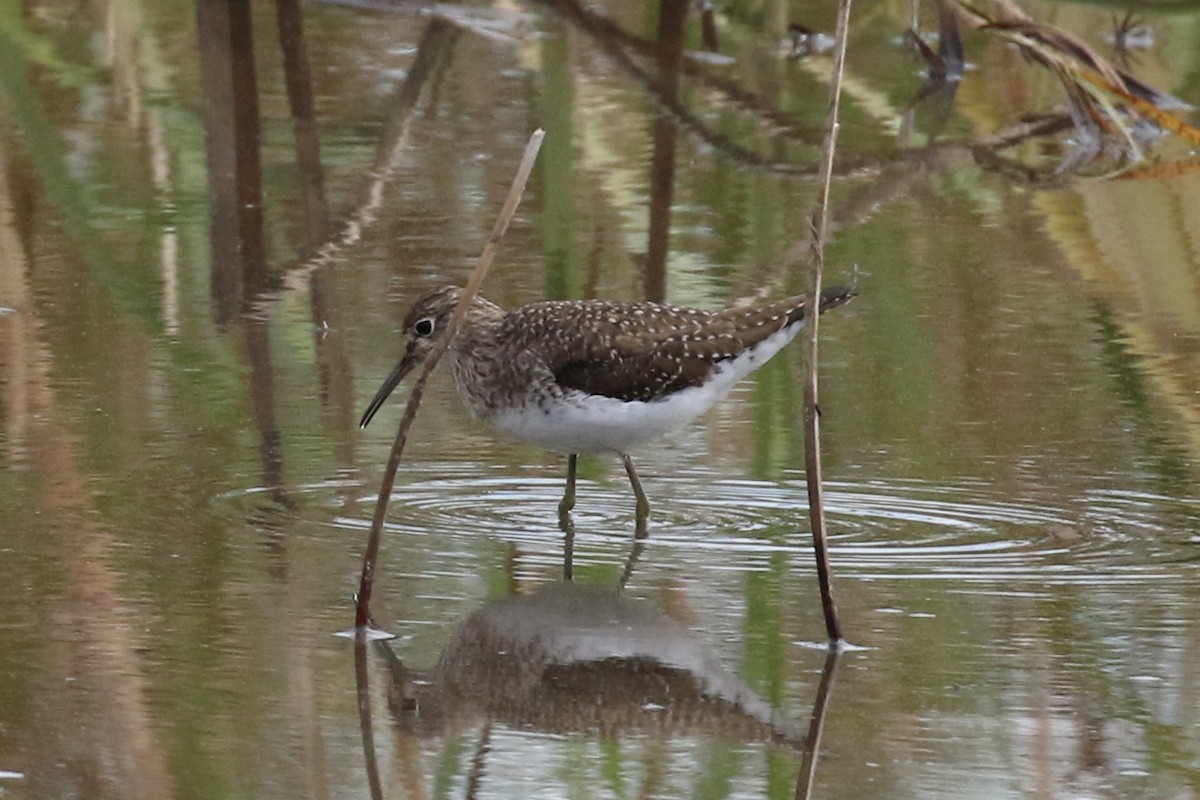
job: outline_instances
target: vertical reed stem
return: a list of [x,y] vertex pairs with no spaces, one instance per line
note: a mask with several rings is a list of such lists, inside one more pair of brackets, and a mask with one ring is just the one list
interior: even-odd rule
[[832,645],[836,646],[843,638],[832,590],[832,575],[827,545],[821,473],[817,366],[820,295],[828,224],[828,203],[839,123],[840,96],[845,57],[851,0],[839,0],[834,62],[830,92],[831,96],[827,127],[823,145],[816,208],[810,221],[812,242],[811,253],[812,267],[809,287],[807,324],[803,333],[807,364],[804,385],[805,451],[806,478],[814,551],[827,634]]
[[396,435],[381,484],[363,563],[356,603],[355,627],[361,630],[368,625],[369,608],[380,541],[388,504],[408,433],[420,404],[427,378],[449,345],[474,298],[493,260],[499,244],[505,234],[522,196],[545,134],[543,130],[538,129],[531,135],[504,205],[444,333],[437,341],[426,360],[412,391]]

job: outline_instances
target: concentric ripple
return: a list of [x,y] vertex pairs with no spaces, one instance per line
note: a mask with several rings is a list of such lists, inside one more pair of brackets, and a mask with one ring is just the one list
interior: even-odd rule
[[[981,482],[934,485],[917,481],[830,482],[826,487],[826,505],[832,550],[839,575],[863,579],[914,578],[1002,584],[1013,581],[1084,584],[1143,583],[1177,578],[1200,567],[1200,502],[1127,491],[1098,490],[1054,500],[1001,497]],[[724,570],[761,570],[776,553],[808,554],[810,544],[804,481],[719,480],[704,471],[646,480],[654,506],[645,561],[662,558],[675,565]],[[555,510],[563,489],[561,476],[452,462],[407,466],[398,477],[387,524],[388,533],[432,537],[489,537],[514,542],[527,551],[552,553],[562,543]],[[577,542],[605,552],[623,547],[631,535],[633,500],[622,475],[601,483],[580,480],[575,520]],[[306,515],[322,508],[318,522],[344,532],[368,530],[375,492],[358,480],[343,479],[293,489],[291,495],[302,500],[284,514]],[[262,490],[224,495],[222,501],[235,505]]]

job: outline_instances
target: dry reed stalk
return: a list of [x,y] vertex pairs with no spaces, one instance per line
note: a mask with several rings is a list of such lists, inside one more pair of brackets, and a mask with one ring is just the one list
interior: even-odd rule
[[428,377],[449,345],[480,287],[519,204],[545,135],[544,130],[538,129],[531,135],[504,205],[499,214],[491,233],[448,324],[446,332],[435,344],[425,362],[412,390],[396,435],[382,481],[365,553],[356,604],[355,628],[364,633],[369,623],[369,606],[383,525],[396,474],[412,423],[420,404]]
[[[837,646],[843,638],[832,590],[832,575],[827,546],[821,472],[817,367],[818,363],[818,313],[810,313],[802,333],[806,362],[803,391],[804,399],[805,466],[810,518],[821,599],[827,634],[832,645]],[[828,203],[839,123],[840,97],[845,58],[851,0],[840,0],[839,4],[829,114],[822,151],[816,207],[810,220],[812,268],[808,290],[807,309],[819,309],[824,257],[828,226]]]

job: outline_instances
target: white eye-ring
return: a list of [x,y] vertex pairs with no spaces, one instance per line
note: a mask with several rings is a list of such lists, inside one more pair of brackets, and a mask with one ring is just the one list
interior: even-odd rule
[[416,334],[421,337],[428,337],[433,333],[435,325],[433,318],[422,318],[414,324],[413,329]]

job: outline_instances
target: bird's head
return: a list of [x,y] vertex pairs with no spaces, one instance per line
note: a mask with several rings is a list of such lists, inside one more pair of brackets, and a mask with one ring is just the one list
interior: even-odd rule
[[416,301],[406,315],[402,329],[404,348],[402,357],[385,380],[369,404],[360,421],[360,428],[365,428],[393,391],[411,371],[425,361],[437,341],[447,328],[452,314],[462,295],[462,289],[454,286],[446,286],[430,292]]

